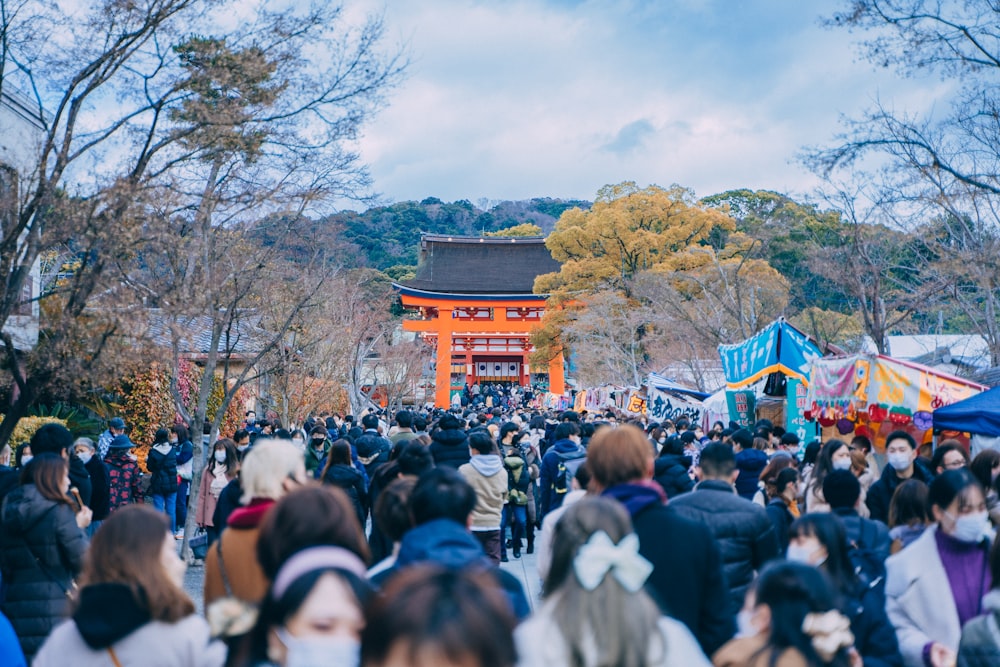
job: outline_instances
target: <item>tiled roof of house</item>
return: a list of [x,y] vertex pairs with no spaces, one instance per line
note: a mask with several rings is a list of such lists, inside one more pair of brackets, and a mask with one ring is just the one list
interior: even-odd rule
[[422,290],[445,293],[485,294],[491,293],[532,294],[534,280],[538,275],[558,271],[561,265],[551,257],[542,237],[519,237],[513,238],[422,235],[416,277],[402,285]]

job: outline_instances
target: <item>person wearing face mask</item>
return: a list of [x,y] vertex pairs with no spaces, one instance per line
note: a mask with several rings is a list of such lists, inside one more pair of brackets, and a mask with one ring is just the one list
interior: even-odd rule
[[282,565],[261,604],[256,623],[248,635],[231,652],[229,664],[263,667],[360,667],[361,633],[365,623],[363,609],[373,592],[365,577],[365,565],[355,553],[338,546],[318,546],[301,550],[293,555]]
[[329,442],[327,438],[327,431],[325,427],[321,426],[317,426],[312,429],[308,443],[306,444],[304,457],[306,470],[310,477],[316,477],[318,473],[322,468],[329,451]]
[[890,619],[896,628],[900,646],[906,667],[944,667],[955,664],[962,628],[967,622],[983,612],[983,596],[992,589],[992,578],[988,557],[992,536],[982,488],[968,469],[947,470],[930,484],[928,497],[934,524],[909,546],[887,560],[886,607]]
[[984,449],[978,453],[969,465],[969,470],[977,479],[986,491],[986,499],[991,521],[995,527],[1000,525],[1000,496],[997,491],[997,480],[1000,476],[1000,451],[989,449]]
[[90,476],[92,487],[91,499],[88,505],[93,513],[92,521],[87,530],[88,537],[92,537],[103,521],[108,517],[110,509],[110,483],[107,465],[96,456],[96,446],[90,438],[83,437],[77,439],[73,444],[73,449],[76,456],[84,465]]
[[916,479],[930,485],[934,477],[932,472],[917,455],[917,445],[912,436],[904,431],[896,431],[889,434],[886,440],[886,452],[888,464],[884,469],[881,476],[870,488],[866,500],[866,504],[870,511],[870,518],[887,523],[890,502],[893,494],[901,482],[908,479]]
[[805,512],[830,512],[830,506],[823,494],[823,484],[826,476],[835,471],[849,471],[852,465],[851,452],[847,444],[841,440],[831,439],[822,446],[804,493]]
[[95,536],[80,581],[80,591],[74,602],[72,616],[53,630],[32,664],[43,667],[71,664],[83,667],[97,667],[141,665],[153,667],[222,667],[226,658],[225,646],[210,639],[208,624],[195,611],[194,603],[183,590],[185,564],[178,556],[166,515],[143,505],[134,505],[114,513]]
[[812,566],[796,562],[778,561],[766,567],[748,593],[739,617],[740,634],[714,654],[712,663],[718,667],[861,667],[849,621],[837,608],[835,594],[824,575]]
[[211,456],[202,474],[197,500],[195,520],[198,526],[206,530],[210,544],[216,540],[223,525],[217,526],[214,520],[215,513],[220,496],[229,483],[237,477],[240,465],[235,443],[231,439],[221,438],[214,443]]
[[[858,573],[850,556],[852,549],[842,521],[832,514],[817,513],[804,516],[792,523],[787,559],[816,567],[825,574],[835,590],[838,610],[849,619],[855,648],[865,667],[902,667],[903,663],[895,631],[886,614],[882,588],[863,574]],[[844,473],[833,473],[829,479]]]

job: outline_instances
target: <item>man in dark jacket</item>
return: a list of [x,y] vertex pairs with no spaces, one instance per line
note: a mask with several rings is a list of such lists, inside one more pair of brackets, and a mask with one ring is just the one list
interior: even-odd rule
[[479,542],[474,538],[466,527],[476,502],[475,491],[456,470],[446,467],[438,467],[422,475],[411,493],[409,504],[415,526],[403,535],[395,565],[374,576],[371,583],[380,587],[398,571],[411,565],[430,562],[448,569],[461,570],[472,569],[491,572],[511,603],[511,608],[519,620],[529,616],[530,608],[523,589],[517,577],[496,567],[486,556]]
[[69,461],[69,474],[71,487],[75,487],[78,491],[84,504],[89,505],[92,493],[92,485],[89,474],[83,462],[72,453],[73,437],[70,431],[59,423],[49,423],[41,426],[32,437],[30,442],[32,454],[36,456],[47,452],[56,454]]
[[887,437],[886,446],[887,463],[880,478],[869,488],[866,503],[870,511],[870,518],[888,524],[889,505],[896,488],[906,479],[917,479],[929,485],[933,481],[934,475],[926,465],[918,458],[916,443],[912,436],[904,431],[894,431]]
[[640,554],[653,564],[654,569],[647,583],[647,589],[659,604],[663,612],[684,623],[698,640],[706,655],[711,655],[735,634],[736,627],[719,548],[708,527],[685,518],[667,504],[662,489],[650,479],[653,468],[652,451],[642,431],[627,424],[616,429],[599,429],[587,450],[587,466],[592,476],[589,489],[621,502],[630,513],[640,544]]
[[773,525],[764,508],[736,494],[733,483],[737,475],[735,457],[731,447],[720,442],[708,444],[701,453],[700,464],[702,479],[693,492],[672,499],[671,506],[678,514],[708,527],[719,545],[729,589],[732,614],[736,615],[743,604],[747,588],[753,580],[755,571],[759,571],[767,561],[779,556],[779,546]]
[[833,471],[826,476],[822,485],[824,497],[831,508],[831,512],[839,517],[844,525],[847,536],[848,544],[871,556],[868,561],[881,566],[876,570],[874,567],[864,573],[870,582],[885,576],[885,562],[890,554],[891,542],[887,526],[879,521],[861,517],[856,510],[860,496],[861,488],[859,481],[850,471]]
[[429,447],[436,466],[446,466],[456,469],[470,461],[471,457],[468,445],[468,440],[463,423],[455,414],[447,413],[440,418],[437,429],[431,432],[432,443]]
[[379,425],[378,416],[370,412],[362,418],[363,434],[356,440],[355,445],[359,460],[365,467],[367,478],[371,479],[377,467],[389,461],[392,444],[389,440],[381,435],[378,430]]
[[[586,450],[581,445],[581,428],[577,421],[565,420],[556,427],[553,436],[555,440],[551,448],[546,452],[541,461],[539,478],[540,504],[539,516],[543,518],[551,511],[561,506],[566,495],[571,489],[569,483],[573,478],[576,470],[586,457]],[[565,467],[567,471],[564,479],[560,479],[560,467]]]

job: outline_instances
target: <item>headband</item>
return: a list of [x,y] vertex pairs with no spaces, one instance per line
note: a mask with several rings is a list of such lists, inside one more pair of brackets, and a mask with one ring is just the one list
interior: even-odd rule
[[284,563],[274,580],[272,590],[274,598],[281,598],[287,591],[291,584],[306,573],[322,569],[339,569],[350,573],[361,579],[366,579],[367,570],[359,557],[351,551],[337,546],[322,546],[305,549],[295,554]]

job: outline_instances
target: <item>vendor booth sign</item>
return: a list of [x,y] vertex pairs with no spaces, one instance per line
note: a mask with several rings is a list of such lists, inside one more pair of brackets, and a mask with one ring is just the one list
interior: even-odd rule
[[809,363],[823,356],[821,351],[808,337],[781,318],[750,338],[738,344],[718,346],[719,352],[728,389],[733,390],[748,386],[775,372],[783,372],[787,378],[795,378],[807,383]]
[[730,420],[738,423],[741,428],[749,428],[755,423],[755,416],[756,400],[755,393],[751,390],[743,390],[739,391],[727,391],[726,394]]

